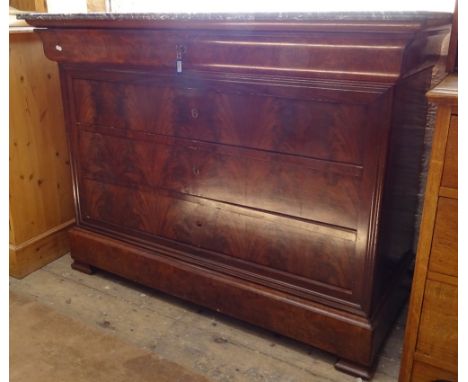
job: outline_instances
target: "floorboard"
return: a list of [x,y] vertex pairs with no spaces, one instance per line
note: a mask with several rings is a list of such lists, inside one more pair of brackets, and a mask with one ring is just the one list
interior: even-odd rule
[[[73,319],[93,330],[113,336],[117,339],[174,363],[187,370],[215,382],[259,381],[278,382],[326,381],[333,382],[357,381],[357,379],[336,371],[333,366],[336,357],[322,351],[253,326],[221,315],[117,277],[100,271],[93,275],[87,275],[70,269],[71,259],[68,254],[21,280],[10,278],[10,292],[30,298],[62,315]],[[402,312],[382,352],[374,379],[375,382],[397,382],[403,338],[405,312]]]

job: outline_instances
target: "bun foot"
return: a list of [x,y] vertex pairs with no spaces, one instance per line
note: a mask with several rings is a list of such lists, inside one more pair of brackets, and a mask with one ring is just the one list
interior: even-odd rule
[[351,362],[344,359],[339,359],[334,365],[336,369],[340,371],[357,377],[361,377],[363,379],[369,380],[372,378],[375,371],[375,365],[370,366],[366,366]]
[[88,264],[80,262],[76,260],[75,259],[71,265],[71,268],[78,271],[85,273],[90,275],[95,273],[95,269],[91,266]]

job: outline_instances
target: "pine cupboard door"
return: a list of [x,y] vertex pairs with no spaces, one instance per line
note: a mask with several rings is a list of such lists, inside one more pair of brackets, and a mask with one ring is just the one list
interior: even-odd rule
[[59,75],[56,64],[45,57],[40,39],[34,32],[17,29],[10,31],[10,151],[10,177],[9,181],[10,189],[10,263],[10,275],[21,278],[70,251],[66,230],[74,223],[73,196],[70,170],[69,153],[65,131],[65,126],[60,91]]

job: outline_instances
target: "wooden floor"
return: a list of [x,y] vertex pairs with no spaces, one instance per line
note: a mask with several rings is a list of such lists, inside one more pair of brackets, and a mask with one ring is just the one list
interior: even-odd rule
[[86,382],[90,381],[107,382],[127,382],[131,381],[146,382],[209,382],[208,379],[174,363],[159,357],[152,352],[125,342],[110,334],[103,333],[70,317],[61,314],[47,306],[37,302],[30,298],[10,291],[10,326],[10,346],[9,350],[10,366],[9,382]]
[[[165,295],[103,272],[90,276],[70,269],[71,258],[67,255],[21,280],[10,278],[10,291],[17,296],[22,296],[48,308],[63,316],[77,320],[88,328],[153,354],[157,357],[179,365],[182,369],[218,382],[243,381],[287,382],[323,381],[340,382],[360,380],[334,370],[333,365],[335,357],[308,346]],[[403,337],[405,312],[402,312],[381,354],[374,382],[397,381]],[[11,322],[22,318],[14,316],[10,316]],[[41,330],[40,325],[36,325],[37,330]]]

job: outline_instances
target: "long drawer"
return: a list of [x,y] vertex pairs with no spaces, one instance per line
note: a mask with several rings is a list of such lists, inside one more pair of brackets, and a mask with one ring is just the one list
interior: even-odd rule
[[358,165],[362,165],[364,141],[366,137],[366,113],[364,106],[319,102],[260,95],[247,92],[239,93],[223,91],[207,87],[202,88],[171,86],[157,80],[121,82],[75,79],[73,83],[74,97],[75,121],[81,125],[93,125],[191,139],[277,152]]
[[[211,251],[215,261],[225,262],[232,258],[255,264],[317,282],[334,291],[340,298],[350,298],[354,272],[356,235],[354,231],[344,230],[240,207],[178,194],[163,190],[157,191],[141,187],[130,187],[86,179],[82,179],[80,189],[80,207],[84,223],[88,222],[109,225],[122,232],[127,232],[132,235],[145,235],[150,237],[159,237],[190,245],[194,247]],[[275,279],[281,279],[282,275],[277,275]],[[267,274],[258,269],[256,272]]]
[[[176,73],[176,59],[180,58],[183,63],[182,70],[203,70],[213,72],[246,72],[269,73],[281,76],[308,77],[312,76],[330,78],[378,78],[384,81],[394,80],[400,72],[400,58],[406,44],[398,37],[388,40],[380,38],[371,39],[367,36],[346,33],[335,31],[332,35],[325,33],[309,32],[300,36],[292,36],[288,33],[271,35],[245,32],[217,32],[215,38],[212,33],[199,31],[129,30],[95,29],[92,34],[85,30],[68,28],[66,33],[52,29],[46,30],[47,38],[44,42],[44,50],[49,58],[58,61],[123,65],[136,65]],[[77,43],[87,48],[75,50]]]
[[114,130],[104,134],[102,130],[94,131],[80,130],[79,136],[80,170],[82,175],[99,181],[147,187],[155,189],[164,189],[181,193],[277,213],[356,230],[360,197],[361,170],[355,167],[320,161],[252,150],[198,142],[139,134],[131,139],[124,136],[116,136]]

